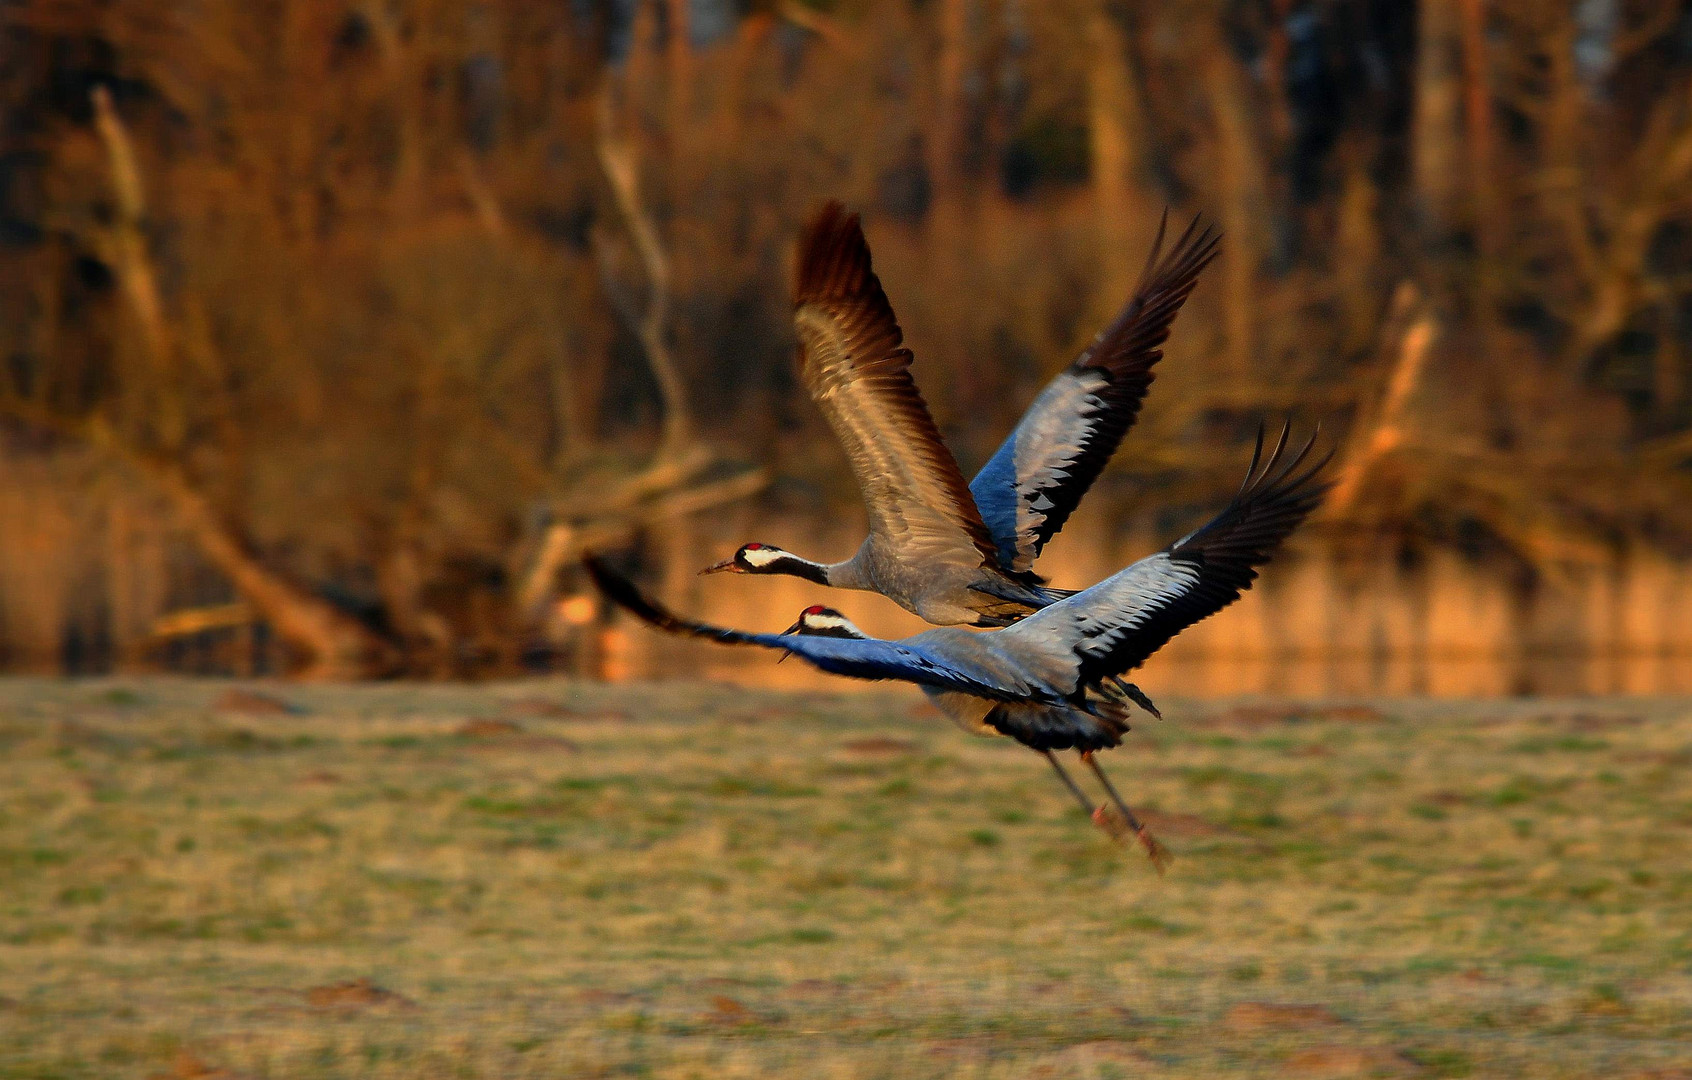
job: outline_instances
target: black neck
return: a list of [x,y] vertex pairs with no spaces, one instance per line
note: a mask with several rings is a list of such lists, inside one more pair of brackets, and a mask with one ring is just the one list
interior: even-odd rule
[[768,571],[798,577],[822,585],[829,585],[827,565],[812,562],[791,554],[786,554],[772,565]]

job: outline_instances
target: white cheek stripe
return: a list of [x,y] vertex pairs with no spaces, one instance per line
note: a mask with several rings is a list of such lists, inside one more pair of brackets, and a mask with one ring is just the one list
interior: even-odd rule
[[780,560],[786,553],[778,549],[766,548],[746,550],[742,553],[744,560],[751,565],[759,567],[769,566]]
[[825,630],[838,629],[856,633],[860,633],[853,623],[843,617],[824,615],[806,616],[806,627],[815,630]]

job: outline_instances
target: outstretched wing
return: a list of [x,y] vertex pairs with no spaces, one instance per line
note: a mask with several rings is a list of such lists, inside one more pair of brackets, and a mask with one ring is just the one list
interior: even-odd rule
[[849,215],[839,203],[831,202],[815,215],[801,236],[794,318],[799,344],[799,375],[847,454],[868,510],[871,533],[901,559],[977,566],[994,564],[995,546],[950,451],[946,448],[910,373],[911,352],[901,346],[902,332],[875,273],[857,215]]
[[1199,274],[1218,254],[1219,235],[1195,219],[1165,257],[1159,258],[1167,224],[1165,213],[1140,283],[1118,316],[1073,363],[1051,380],[970,485],[974,501],[993,536],[1000,564],[1009,571],[1029,571],[1046,542],[1060,530],[1137,418],[1174,319],[1194,287]]
[[1024,657],[1031,671],[1072,694],[1136,667],[1185,628],[1225,608],[1247,590],[1283,540],[1316,508],[1330,484],[1316,479],[1332,454],[1298,472],[1314,445],[1316,435],[1283,467],[1280,463],[1288,442],[1286,428],[1261,470],[1262,432],[1249,471],[1239,493],[1218,516],[1164,551],[1141,560],[1104,581],[998,632],[1006,650]]
[[878,639],[785,634],[750,633],[687,620],[665,609],[599,558],[591,555],[583,557],[583,565],[601,592],[615,604],[660,630],[677,635],[701,637],[731,645],[752,645],[789,652],[830,673],[869,680],[900,680],[997,700],[1015,700],[1015,691],[974,677],[947,664],[944,659],[919,646]]

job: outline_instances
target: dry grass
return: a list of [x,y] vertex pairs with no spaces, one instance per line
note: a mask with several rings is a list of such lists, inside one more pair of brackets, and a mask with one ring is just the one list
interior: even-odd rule
[[1673,1077],[1692,1066],[1692,787],[1692,708],[1685,701],[1400,705],[1328,715],[1164,702],[1170,721],[1147,723],[1110,762],[1127,794],[1149,807],[1178,860],[1161,880],[1137,853],[1114,848],[1072,807],[1034,754],[956,733],[897,692],[835,699],[686,686],[617,688],[549,682],[481,687],[262,688],[294,711],[217,710],[222,683],[0,683],[0,1077],[1005,1077],[1422,1076]]

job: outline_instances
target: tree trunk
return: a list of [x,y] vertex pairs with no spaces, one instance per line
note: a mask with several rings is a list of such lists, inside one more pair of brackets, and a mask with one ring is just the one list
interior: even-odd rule
[[245,537],[219,514],[174,462],[147,461],[136,464],[170,503],[204,555],[232,582],[235,588],[285,642],[306,658],[299,675],[306,679],[333,680],[370,677],[391,670],[397,659],[391,646],[369,628],[304,587],[263,565]]
[[1459,194],[1462,110],[1461,23],[1457,0],[1420,0],[1418,10],[1412,163],[1418,217],[1428,238],[1436,242],[1447,239],[1453,229]]
[[1467,136],[1471,207],[1474,217],[1476,241],[1484,263],[1482,275],[1483,290],[1490,295],[1494,270],[1491,264],[1499,255],[1507,232],[1500,216],[1503,209],[1494,191],[1491,68],[1486,46],[1484,0],[1461,0],[1462,42],[1465,122]]
[[1103,1],[1092,6],[1088,21],[1089,128],[1092,182],[1097,202],[1097,221],[1101,232],[1100,291],[1107,305],[1114,309],[1133,286],[1138,263],[1130,246],[1137,224],[1145,214],[1139,185],[1145,163],[1140,137],[1144,124],[1128,42]]
[[1234,374],[1245,375],[1253,369],[1255,342],[1256,275],[1260,259],[1263,223],[1269,219],[1265,176],[1237,63],[1224,42],[1215,41],[1205,71],[1208,94],[1217,136],[1217,168],[1223,235],[1228,238],[1223,250],[1225,328],[1229,363]]
[[970,33],[975,0],[941,0],[937,31],[938,38],[937,79],[929,139],[929,165],[930,181],[938,204],[947,204],[957,192],[969,153],[970,104],[966,85],[969,73],[971,48]]

